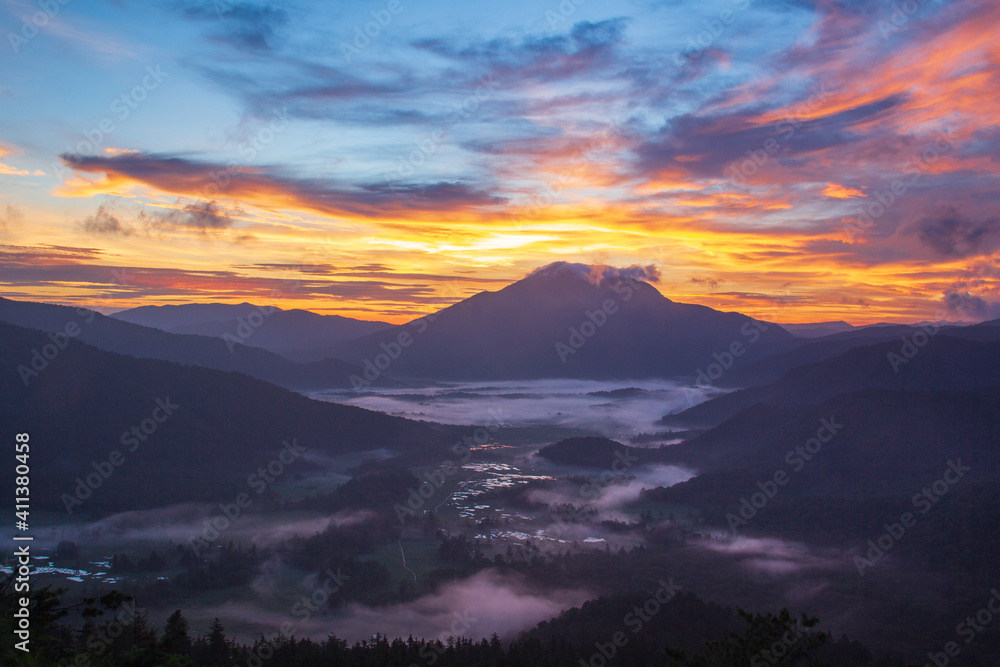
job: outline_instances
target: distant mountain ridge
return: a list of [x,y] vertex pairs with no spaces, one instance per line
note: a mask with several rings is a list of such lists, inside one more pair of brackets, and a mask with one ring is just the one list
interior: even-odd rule
[[759,361],[726,373],[712,383],[717,386],[739,388],[764,385],[780,380],[786,373],[794,368],[836,357],[849,350],[882,342],[896,341],[901,344],[904,338],[923,337],[930,331],[952,337],[985,342],[1000,342],[1000,327],[996,321],[970,325],[917,325],[884,324],[853,328],[853,330],[812,338],[797,340],[788,351],[780,352]]
[[[350,377],[364,371],[360,368],[335,358],[306,364],[298,364],[264,349],[228,342],[218,338],[204,336],[175,334],[126,322],[85,309],[24,301],[17,301],[0,297],[0,321],[48,332],[66,332],[67,327],[75,327],[79,340],[108,351],[144,358],[158,359],[219,370],[240,372],[287,388],[303,391],[350,386]],[[394,386],[393,382],[383,375],[376,380],[379,385]]]
[[810,338],[819,337],[841,332],[854,330],[856,327],[844,321],[832,321],[830,322],[804,323],[799,324],[793,323],[782,323],[781,326],[786,330],[796,336],[802,338]]
[[270,305],[256,305],[244,302],[239,304],[194,304],[151,306],[143,306],[111,314],[112,318],[173,333],[223,337],[229,341],[265,349],[300,363],[323,360],[331,355],[322,352],[332,344],[384,330],[393,326],[384,322],[359,320],[335,315],[322,315],[302,309],[283,310]]
[[676,414],[664,416],[662,423],[673,426],[700,427],[716,425],[745,409],[759,403],[787,407],[820,403],[841,394],[866,390],[932,391],[961,391],[1000,387],[1000,343],[970,340],[954,337],[950,329],[948,334],[941,333],[927,340],[922,347],[912,347],[912,357],[903,356],[910,353],[903,340],[897,339],[851,349],[839,355],[816,362],[794,366],[780,379],[770,384],[750,387],[717,397]]
[[912,391],[866,390],[843,393],[817,404],[786,407],[759,403],[737,413],[715,428],[691,440],[666,448],[668,462],[698,469],[699,476],[669,488],[659,488],[645,496],[666,501],[738,505],[741,497],[759,491],[758,482],[770,483],[776,470],[786,472],[783,497],[828,496],[842,498],[874,498],[896,494],[910,495],[941,475],[951,461],[973,466],[966,474],[967,482],[995,481],[1000,475],[1000,420],[995,419],[1000,409],[1000,387],[974,391]]

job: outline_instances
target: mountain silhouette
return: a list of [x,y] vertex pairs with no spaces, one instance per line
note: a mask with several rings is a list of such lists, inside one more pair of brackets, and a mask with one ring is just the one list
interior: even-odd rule
[[[757,321],[738,313],[720,312],[704,306],[677,303],[661,295],[651,284],[632,275],[630,270],[558,262],[541,268],[497,292],[481,292],[428,317],[341,344],[336,348],[339,358],[368,367],[380,359],[385,372],[395,377],[458,380],[555,378],[622,379],[692,375],[716,362],[733,369],[763,357],[797,340],[778,325]],[[401,335],[409,345],[395,347]]]
[[[231,501],[236,492],[247,490],[247,476],[276,458],[292,440],[311,454],[325,456],[390,447],[399,452],[444,450],[463,433],[459,429],[412,421],[352,406],[317,401],[248,376],[151,359],[141,359],[105,351],[73,339],[60,339],[64,348],[46,332],[0,323],[0,389],[4,398],[0,410],[0,421],[13,428],[31,431],[33,508],[65,511],[62,494],[74,494],[78,481],[96,473],[104,477],[81,509],[87,514],[101,514],[194,501]],[[13,475],[0,478],[0,492],[13,496]],[[123,461],[110,476],[107,463],[117,449]],[[312,467],[307,457],[298,459],[296,470],[303,472]],[[22,367],[35,371],[25,382]]]
[[114,313],[111,317],[127,322],[174,333],[221,337],[254,347],[262,348],[301,363],[321,360],[330,357],[325,352],[332,344],[383,330],[393,326],[385,322],[365,321],[334,315],[323,315],[300,309],[285,310],[272,306],[264,306],[247,303],[235,304],[214,303],[153,306],[143,306]]
[[[0,297],[0,321],[53,333],[73,331],[78,339],[101,349],[135,357],[157,359],[221,370],[240,372],[284,387],[301,391],[350,386],[350,378],[363,370],[341,360],[329,359],[300,365],[267,350],[206,336],[175,334],[118,320],[86,309],[24,301],[17,301]],[[394,384],[383,375],[376,382],[386,385]]]

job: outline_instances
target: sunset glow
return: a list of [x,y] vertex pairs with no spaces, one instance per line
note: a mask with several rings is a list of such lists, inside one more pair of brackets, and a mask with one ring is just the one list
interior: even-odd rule
[[657,266],[665,297],[783,322],[977,320],[1000,316],[1000,277],[994,267],[1000,239],[1000,108],[1000,4],[981,0],[920,4],[913,13],[894,17],[891,3],[710,2],[687,6],[651,3],[501,3],[455,10],[449,3],[408,3],[363,44],[371,7],[344,3],[307,9],[187,1],[159,6],[68,3],[29,39],[21,38],[22,20],[38,8],[19,0],[3,6],[6,49],[0,95],[0,279],[5,296],[118,310],[148,304],[247,301],[401,323],[484,290],[497,290],[550,261]]

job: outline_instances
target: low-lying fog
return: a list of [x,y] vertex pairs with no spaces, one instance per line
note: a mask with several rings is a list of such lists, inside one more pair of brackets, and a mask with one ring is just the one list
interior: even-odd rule
[[717,394],[718,390],[692,387],[665,380],[596,381],[583,380],[546,379],[522,381],[443,383],[417,388],[368,388],[361,392],[346,390],[330,390],[314,393],[312,397],[333,402],[355,405],[399,416],[448,424],[494,424],[498,411],[506,426],[557,426],[595,431],[612,438],[625,438],[636,434],[664,430],[655,424],[663,415],[688,408]]
[[[446,641],[449,636],[488,637],[495,632],[502,637],[510,637],[593,597],[593,593],[585,590],[560,589],[552,591],[533,590],[519,574],[501,575],[497,571],[487,570],[466,578],[445,584],[437,591],[407,602],[377,608],[353,602],[334,615],[311,615],[297,607],[269,610],[248,602],[229,602],[217,608],[196,611],[188,616],[196,627],[207,626],[216,615],[226,618],[237,634],[253,637],[273,635],[284,624],[291,622],[295,636],[324,640],[331,632],[351,643],[370,638],[376,633],[394,637],[414,636]],[[307,596],[315,591],[303,586],[302,593]]]
[[[534,455],[545,442],[507,446],[501,430],[489,441],[499,449],[475,453],[447,493],[434,498],[433,507],[456,526],[488,518],[496,522],[475,536],[495,552],[532,543],[542,550],[628,548],[644,541],[641,532],[623,533],[600,523],[611,519],[630,523],[636,519],[634,504],[643,488],[672,485],[690,478],[695,471],[667,465],[637,465],[611,473],[611,461],[603,468],[557,464]],[[294,618],[288,601],[317,589],[316,575],[294,570],[276,556],[261,566],[253,584],[225,592],[197,595],[167,609],[150,609],[150,620],[159,626],[173,609],[180,605],[194,628],[204,628],[218,615],[231,635],[246,640],[275,631],[292,617],[295,635],[322,639],[332,632],[349,641],[368,638],[376,631],[392,636],[509,635],[528,628],[592,597],[593,590],[532,590],[520,577],[489,570],[448,583],[413,600],[377,608],[352,602],[333,614]],[[450,424],[514,427],[553,427],[598,433],[627,444],[631,436],[665,431],[657,422],[663,415],[702,402],[718,391],[697,389],[666,381],[649,380],[610,382],[562,380],[456,383],[418,388],[319,392],[314,398],[364,407],[396,415]],[[39,554],[52,553],[60,540],[76,541],[87,555],[74,569],[52,568],[49,574],[74,588],[128,583],[110,569],[111,555],[122,551],[142,553],[154,548],[165,552],[203,536],[210,520],[221,512],[217,506],[187,504],[166,508],[123,513],[89,522],[67,522],[39,533],[35,545]],[[288,512],[246,513],[223,530],[216,543],[234,542],[261,547],[277,546],[294,536],[309,537],[329,528],[372,522],[373,512],[347,511],[332,515],[298,511]],[[316,465],[309,474],[285,480],[275,488],[299,498],[309,489],[325,492],[348,480],[351,468],[367,457],[391,458],[399,453],[390,449],[310,460]],[[748,566],[775,572],[810,564],[805,554],[760,553],[748,558]],[[429,547],[403,532],[397,552],[382,551],[378,557],[395,572],[410,571],[402,560],[404,548],[418,554]],[[586,505],[588,512],[565,524],[550,512],[551,508]],[[514,492],[524,484],[533,485],[518,508],[505,506],[496,493]],[[405,497],[387,498],[386,503],[407,502]],[[713,550],[728,548],[713,542]]]

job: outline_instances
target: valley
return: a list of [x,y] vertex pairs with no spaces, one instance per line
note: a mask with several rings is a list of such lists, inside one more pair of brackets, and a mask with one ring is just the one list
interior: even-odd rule
[[[297,393],[242,374],[122,353],[110,322],[108,332],[88,341],[73,336],[25,388],[18,373],[6,376],[12,398],[5,419],[37,415],[35,442],[60,443],[34,455],[45,460],[32,482],[39,490],[35,585],[59,587],[68,602],[94,600],[114,590],[129,597],[154,627],[168,624],[179,607],[194,630],[220,622],[233,642],[326,640],[332,635],[351,644],[377,637],[491,637],[516,645],[544,635],[552,622],[572,637],[627,597],[671,589],[670,598],[737,630],[737,608],[817,615],[810,641],[846,637],[817,651],[835,664],[847,664],[864,654],[884,665],[903,665],[915,655],[907,633],[922,626],[928,645],[948,641],[949,616],[983,596],[977,577],[989,571],[997,545],[987,527],[1000,510],[993,493],[1000,475],[997,366],[1000,361],[1000,326],[947,327],[898,371],[885,360],[900,340],[864,330],[788,340],[772,356],[710,352],[737,346],[703,346],[685,362],[688,372],[669,378],[588,379],[579,377],[454,379],[388,375],[407,366],[391,364],[378,386],[349,383]],[[3,360],[12,369],[56,334],[20,326],[46,324],[60,332],[60,307],[6,304]],[[628,651],[661,651],[668,636],[688,652],[719,636],[712,631],[674,635],[668,626],[646,635],[636,615],[637,629]],[[439,315],[396,361],[436,345],[428,332],[448,322]],[[983,640],[964,653],[970,664],[989,664],[993,644]],[[380,347],[401,335],[387,329],[358,339]],[[709,382],[696,369],[724,363],[726,372]],[[607,294],[582,283],[584,305]],[[605,354],[597,336],[580,353]],[[191,334],[167,333],[183,351]],[[56,406],[71,419],[47,420]],[[973,544],[965,530],[979,524]],[[953,544],[965,545],[956,562]]]

